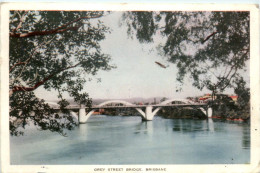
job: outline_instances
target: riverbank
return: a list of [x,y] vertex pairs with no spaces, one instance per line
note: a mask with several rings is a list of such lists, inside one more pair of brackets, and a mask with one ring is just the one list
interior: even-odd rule
[[[159,116],[166,119],[206,119],[208,118],[200,109],[186,108],[167,107],[162,109],[156,114]],[[233,109],[229,109],[221,107],[220,109],[220,107],[218,108],[213,109],[213,115],[209,118],[218,119],[232,121],[249,121],[250,119],[250,114],[249,109],[243,109],[245,110],[237,109],[238,110]],[[124,116],[134,116],[139,115],[137,111],[133,109],[126,109],[122,110],[118,109],[108,109],[104,110],[103,114],[113,116],[119,116],[117,115]]]
[[[157,114],[164,118],[169,119],[176,119],[180,118],[185,119],[207,119],[208,117],[199,109],[183,108],[185,109],[169,108],[164,108]],[[233,110],[223,109],[213,109],[213,114],[211,118],[215,119],[219,119],[231,121],[249,121],[250,119],[250,113],[249,109],[245,109],[241,110],[237,109],[238,110],[231,109]]]
[[188,108],[184,108],[168,107],[169,108],[164,108],[159,111],[158,114],[160,116],[167,119],[176,119],[180,118],[185,119],[206,119],[207,117],[202,111],[198,109]]

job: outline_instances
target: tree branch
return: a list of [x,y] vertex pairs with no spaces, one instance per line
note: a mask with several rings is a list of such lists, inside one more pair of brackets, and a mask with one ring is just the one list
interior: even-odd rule
[[81,64],[79,63],[75,64],[75,65],[64,68],[48,76],[41,81],[38,82],[32,87],[18,86],[14,86],[12,90],[13,91],[8,92],[12,94],[13,93],[19,91],[33,91],[42,85],[56,75],[66,70],[77,67],[77,66]]
[[212,37],[219,32],[213,32],[213,33],[206,37],[202,42],[202,44],[203,44]]
[[36,36],[44,35],[48,35],[55,34],[63,32],[70,30],[78,30],[79,26],[77,27],[71,27],[63,29],[56,30],[44,31],[38,31],[26,33],[10,33],[10,37],[22,38]]
[[99,15],[95,16],[90,16],[92,17],[87,16],[78,18],[61,26],[51,30],[47,31],[37,31],[26,33],[18,33],[12,32],[8,35],[11,37],[22,38],[36,36],[42,35],[46,35],[55,34],[67,31],[68,30],[79,30],[77,29],[81,26],[73,27],[68,27],[67,29],[67,25],[68,26],[79,21],[83,19],[92,19],[101,17],[103,15]]
[[[235,60],[235,62],[230,68],[230,69],[226,75],[226,73],[227,67],[225,70],[224,75],[220,78],[219,76],[220,80],[221,81],[219,81],[215,84],[215,88],[221,88],[219,89],[223,90],[230,85],[230,83],[232,79],[236,74],[239,68],[237,67],[237,63]],[[246,56],[249,52],[249,48],[247,49],[243,49],[243,51],[247,51],[240,57],[242,57]],[[223,86],[221,86],[222,84],[225,80],[227,80],[226,84]],[[236,55],[234,55],[233,57],[234,59]],[[231,73],[234,69],[234,71],[231,75]],[[239,61],[238,59],[237,61]]]
[[15,64],[10,68],[9,73],[17,66],[24,64],[26,64],[26,62],[19,62]]
[[48,44],[56,37],[54,37],[48,41],[46,41],[42,43],[33,49],[33,50],[30,57],[28,58],[23,62],[19,62],[15,64],[10,68],[9,73],[17,66],[24,64],[24,65],[21,71],[20,70],[20,74],[13,80],[14,82],[17,78],[21,77],[20,76],[23,72],[26,66],[32,58],[36,52],[36,50],[45,44],[47,45]]
[[25,15],[29,12],[27,11],[26,10],[22,17],[19,15],[21,17],[20,20],[19,24],[17,26],[13,31],[14,34],[20,27],[21,29],[22,24],[24,21]]
[[98,18],[102,17],[102,15],[98,15],[96,16],[90,16],[92,17],[89,16],[81,17],[70,22],[68,22],[68,23],[61,26],[55,29],[57,29],[58,30],[62,28],[67,27],[69,25],[79,21],[83,19],[91,19]]

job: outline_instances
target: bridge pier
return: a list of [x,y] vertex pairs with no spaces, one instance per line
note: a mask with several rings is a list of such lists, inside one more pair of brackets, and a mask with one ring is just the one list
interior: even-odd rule
[[143,118],[143,120],[148,121],[152,121],[154,116],[153,111],[152,113],[152,108],[154,107],[150,106],[146,106],[145,115]]
[[86,115],[85,106],[81,105],[80,106],[79,113],[78,117],[79,117],[78,121],[80,122],[78,123],[85,123],[86,122],[85,118],[86,120]]
[[211,107],[209,107],[206,112],[207,112],[208,119],[209,118],[211,118],[213,113],[213,111]]
[[212,116],[213,111],[211,107],[204,108],[206,107],[202,108],[201,106],[200,110],[209,118],[213,117]]

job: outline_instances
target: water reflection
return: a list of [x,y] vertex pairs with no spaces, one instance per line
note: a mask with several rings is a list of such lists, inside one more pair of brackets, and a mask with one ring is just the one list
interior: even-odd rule
[[212,119],[210,117],[207,121],[208,126],[208,130],[211,132],[214,132],[214,123]]
[[88,126],[86,125],[79,125],[78,128],[79,135],[82,135],[87,136],[88,128]]
[[249,128],[245,126],[243,126],[242,129],[242,135],[243,133],[242,138],[242,147],[245,149],[249,149],[250,147],[250,140],[251,142],[250,137],[250,128]]
[[142,121],[140,117],[132,116],[106,116],[92,116],[86,124],[82,124],[74,130],[68,132],[68,137],[63,137],[55,133],[42,131],[40,132],[35,129],[29,129],[25,136],[10,138],[11,156],[11,164],[89,164],[93,165],[102,164],[214,164],[227,164],[234,163],[241,164],[250,162],[250,124],[245,123],[233,122],[212,119],[204,120],[180,119],[165,119],[157,117],[152,121]]
[[[179,120],[172,121],[173,129],[173,131],[185,133],[188,132],[192,132],[205,131],[209,131],[209,124],[204,122],[206,122],[206,120],[200,121],[202,120],[195,120],[191,121],[187,119],[177,119]],[[211,124],[210,126],[212,127],[212,122],[210,122]]]
[[140,133],[152,135],[153,133],[153,122],[151,121],[142,121],[136,125],[135,128],[135,132],[133,133],[138,134]]
[[[190,133],[192,137],[196,137],[196,133],[214,133],[212,132],[219,133],[225,133],[227,134],[231,132],[229,131],[232,131],[237,134],[237,137],[241,138],[241,144],[243,149],[250,149],[250,124],[249,124],[245,122],[239,122],[220,120],[215,120],[211,119],[203,120],[192,120],[192,121],[188,119],[175,119],[171,121],[172,125],[172,131],[184,134],[186,133]],[[232,128],[228,128],[225,126],[223,126],[223,123],[227,124],[231,124],[229,125],[233,127]]]

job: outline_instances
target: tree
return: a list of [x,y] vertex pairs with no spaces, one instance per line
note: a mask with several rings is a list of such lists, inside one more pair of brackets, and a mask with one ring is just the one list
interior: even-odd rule
[[240,110],[244,110],[248,107],[249,110],[250,96],[250,92],[249,88],[246,87],[246,82],[241,78],[239,78],[235,80],[235,84],[236,84],[234,91],[235,91],[235,95],[236,93],[238,97],[237,103],[238,101],[238,105],[240,109]]
[[201,90],[206,88],[212,91],[212,99],[217,92],[221,93],[227,88],[235,88],[235,81],[238,79],[244,80],[240,74],[244,70],[249,59],[249,53],[250,49],[249,40],[250,36],[249,29],[249,12],[125,12],[123,16],[123,21],[128,27],[128,32],[133,38],[134,34],[138,40],[143,43],[152,42],[159,35],[163,37],[165,41],[161,42],[158,47],[162,56],[167,58],[170,63],[176,64],[178,71],[177,81],[183,84],[185,76],[187,76],[191,79],[193,86]]
[[[88,105],[92,102],[87,93],[82,92],[86,80],[83,76],[90,75],[95,75],[98,70],[109,70],[115,66],[109,65],[110,57],[102,52],[99,43],[101,40],[105,39],[105,34],[109,32],[109,28],[102,23],[98,19],[105,15],[105,12],[85,11],[86,12],[74,11],[10,11],[10,44],[9,75],[10,81],[9,85],[10,107],[10,132],[13,136],[22,134],[21,127],[24,128],[30,121],[40,129],[54,131],[64,135],[64,129],[71,129],[77,124],[73,118],[65,108],[70,103],[62,96],[66,93],[73,98],[76,103]],[[37,98],[34,93],[40,86],[49,91],[52,89],[58,92],[59,104],[63,113],[59,114],[41,99]]]

